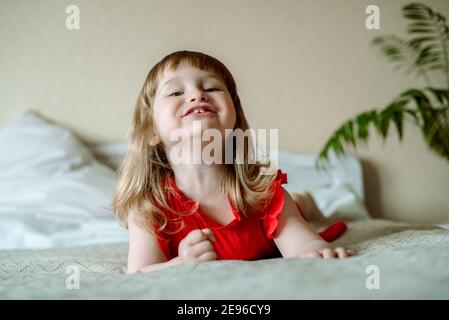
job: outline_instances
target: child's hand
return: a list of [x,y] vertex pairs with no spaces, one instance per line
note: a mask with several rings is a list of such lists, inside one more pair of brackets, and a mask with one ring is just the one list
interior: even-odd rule
[[309,251],[300,254],[299,257],[302,258],[322,258],[327,259],[338,258],[340,259],[350,257],[355,255],[355,252],[351,250],[346,249],[342,247],[338,247],[334,249],[332,248],[326,248]]
[[340,259],[356,255],[355,252],[341,247],[334,248],[330,247],[328,243],[322,240],[316,240],[310,242],[302,248],[299,253],[298,257],[303,258],[325,258],[323,259],[340,258]]
[[215,237],[213,233],[210,229],[195,229],[190,232],[179,244],[178,249],[178,256],[181,262],[185,262],[206,261],[216,260],[216,253],[215,253],[212,245],[212,241],[216,241]]

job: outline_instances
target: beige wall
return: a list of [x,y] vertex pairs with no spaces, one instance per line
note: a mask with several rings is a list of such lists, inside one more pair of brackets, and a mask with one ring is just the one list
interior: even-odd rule
[[[329,1],[282,0],[180,1],[157,0],[139,1],[98,0],[82,1],[48,1],[0,0],[0,125],[7,123],[25,109],[35,109],[48,118],[67,126],[89,143],[123,141],[137,94],[150,67],[166,54],[183,49],[205,52],[223,61],[235,76],[243,104],[251,125],[257,128],[279,128],[281,148],[299,152],[318,152],[325,140],[342,121],[365,109],[384,106],[403,89],[424,83],[398,73],[369,46],[370,41],[375,35],[389,33],[404,34],[405,23],[401,16],[401,7],[406,1],[351,0]],[[376,135],[371,138],[368,145],[356,153],[363,159],[368,209],[373,216],[416,221],[449,221],[449,164],[428,151],[417,128],[407,125],[404,143],[400,144],[395,132],[385,144]],[[65,28],[65,6],[77,3],[81,12],[81,30],[71,32]],[[379,5],[381,12],[381,30],[365,29],[365,7],[370,4]],[[449,18],[449,1],[425,1]]]

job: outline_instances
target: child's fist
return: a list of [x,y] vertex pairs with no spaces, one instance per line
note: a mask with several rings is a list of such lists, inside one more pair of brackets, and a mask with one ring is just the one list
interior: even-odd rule
[[190,232],[179,244],[178,249],[178,256],[181,261],[184,262],[207,261],[216,260],[216,254],[211,243],[216,241],[215,237],[211,229],[195,229]]

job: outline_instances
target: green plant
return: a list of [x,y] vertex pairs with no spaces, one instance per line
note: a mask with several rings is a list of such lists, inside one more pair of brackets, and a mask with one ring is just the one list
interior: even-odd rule
[[[317,168],[322,168],[329,160],[328,155],[331,149],[338,156],[345,153],[344,143],[357,147],[357,141],[367,141],[369,125],[372,124],[385,141],[388,134],[391,122],[396,126],[400,140],[403,138],[403,126],[405,120],[409,120],[420,128],[431,150],[449,161],[449,30],[444,17],[427,6],[419,3],[412,3],[402,7],[403,15],[408,21],[408,32],[412,38],[408,40],[403,40],[398,37],[391,35],[375,37],[372,41],[373,45],[379,48],[386,58],[396,65],[396,69],[403,69],[407,73],[414,73],[425,80],[427,86],[422,89],[413,88],[401,93],[386,107],[382,110],[372,110],[358,114],[356,117],[345,122],[334,132],[320,152],[316,162]],[[431,71],[445,73],[446,79],[445,88],[431,87],[428,76]]]

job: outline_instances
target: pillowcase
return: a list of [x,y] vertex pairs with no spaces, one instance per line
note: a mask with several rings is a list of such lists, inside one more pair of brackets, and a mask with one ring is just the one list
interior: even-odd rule
[[97,161],[91,153],[69,130],[46,121],[34,112],[28,111],[12,122],[0,129],[0,249],[25,248],[41,248],[113,241],[126,241],[127,231],[117,225],[111,206],[112,199],[117,177],[113,170]]
[[326,217],[335,216],[338,212],[338,216],[344,219],[354,219],[369,218],[369,214],[364,204],[364,186],[362,169],[359,159],[349,153],[339,157],[331,156],[326,170],[317,170],[315,166],[316,154],[302,154],[289,152],[281,150],[278,157],[279,163],[279,168],[288,173],[288,184],[284,185],[285,189],[290,192],[300,192],[309,191],[313,196],[319,208]]
[[304,154],[289,152],[282,150],[279,153],[279,167],[289,174],[289,182],[287,186],[295,190],[312,190],[329,188],[335,185],[346,185],[356,196],[360,201],[364,202],[364,186],[362,169],[359,159],[351,154],[347,154],[339,157],[331,156],[326,170],[317,170],[315,166],[316,154]]

